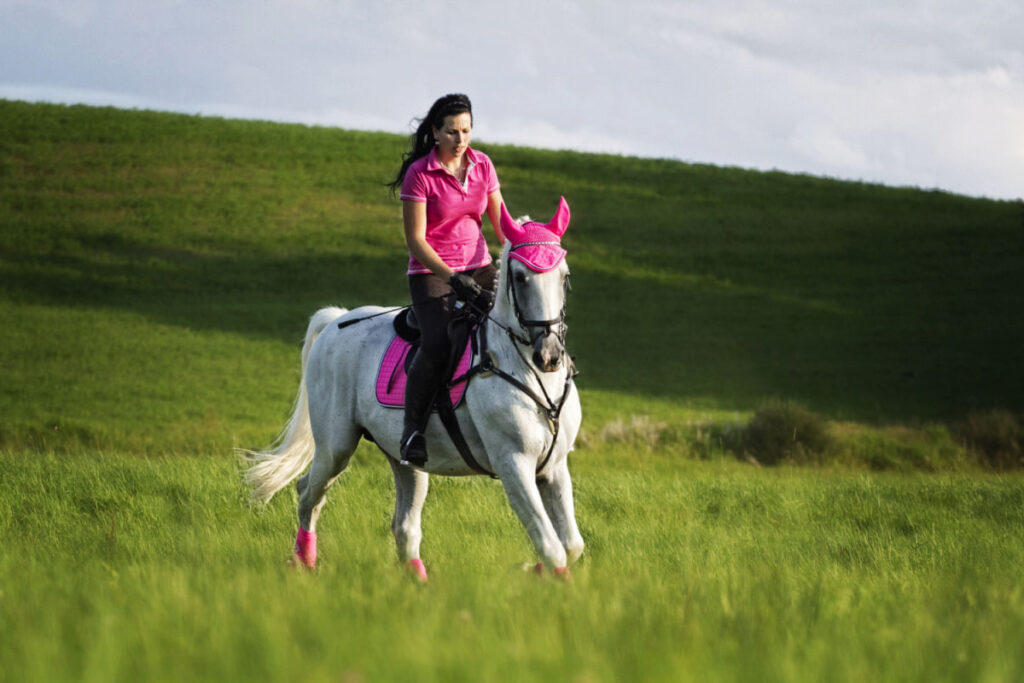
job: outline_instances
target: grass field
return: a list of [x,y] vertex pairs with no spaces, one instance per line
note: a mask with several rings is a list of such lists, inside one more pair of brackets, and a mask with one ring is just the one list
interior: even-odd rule
[[[1024,204],[732,168],[488,145],[512,212],[547,219],[565,194],[574,214],[566,240],[573,274],[568,343],[579,364],[585,426],[571,464],[587,551],[570,584],[538,579],[515,568],[535,559],[496,482],[434,479],[426,510],[424,551],[432,583],[417,587],[397,565],[390,532],[391,470],[364,444],[321,518],[321,569],[309,576],[284,566],[294,533],[294,494],[282,493],[265,511],[249,509],[231,450],[267,444],[286,420],[297,383],[299,346],[308,316],[321,305],[403,304],[407,295],[398,203],[385,189],[404,144],[401,136],[143,112],[0,101],[0,542],[0,681],[129,680],[786,680],[1022,680],[1024,479],[1018,470],[1024,437],[1024,287]],[[752,466],[767,459],[751,437],[771,398],[797,403],[812,414],[829,438],[820,451],[787,451],[780,468]]]
[[570,584],[537,578],[512,566],[532,559],[526,538],[494,481],[435,479],[426,511],[424,556],[431,569],[431,583],[422,589],[399,570],[390,537],[391,473],[380,457],[366,449],[333,492],[321,522],[321,567],[314,576],[292,571],[284,563],[293,536],[293,496],[284,495],[260,515],[247,508],[229,460],[192,457],[137,458],[105,454],[0,456],[4,484],[0,515],[4,551],[0,564],[0,680],[189,680],[424,681],[799,680],[1014,681],[1024,672],[1024,593],[1020,581],[1024,487],[1019,479],[990,476],[816,474],[797,469],[763,471],[728,462],[623,466],[613,457],[581,458],[574,464],[582,529],[590,545]]

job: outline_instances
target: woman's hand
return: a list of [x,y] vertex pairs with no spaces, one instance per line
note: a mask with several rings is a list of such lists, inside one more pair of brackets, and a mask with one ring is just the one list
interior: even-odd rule
[[452,287],[457,298],[466,303],[472,303],[480,296],[483,291],[482,287],[471,277],[464,273],[453,273],[449,279],[449,283]]
[[449,282],[457,298],[472,307],[484,312],[489,311],[494,301],[494,293],[481,287],[472,277],[464,273],[452,273]]

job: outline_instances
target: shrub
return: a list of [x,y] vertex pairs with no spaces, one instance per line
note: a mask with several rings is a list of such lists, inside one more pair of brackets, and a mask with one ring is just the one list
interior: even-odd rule
[[789,401],[770,401],[762,405],[756,412],[742,433],[742,448],[745,454],[761,464],[774,465],[785,460],[800,462],[817,461],[833,442],[824,419],[799,404]]
[[957,427],[958,435],[966,447],[976,454],[983,463],[999,470],[1005,470],[1024,466],[1024,428],[1016,415],[1004,410],[992,410],[984,413],[970,413]]

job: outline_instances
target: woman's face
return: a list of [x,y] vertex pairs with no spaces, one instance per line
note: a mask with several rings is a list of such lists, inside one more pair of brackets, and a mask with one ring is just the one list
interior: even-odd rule
[[443,124],[440,128],[434,128],[435,138],[438,142],[439,153],[446,158],[460,158],[469,146],[472,132],[472,117],[469,112],[462,113],[445,117]]

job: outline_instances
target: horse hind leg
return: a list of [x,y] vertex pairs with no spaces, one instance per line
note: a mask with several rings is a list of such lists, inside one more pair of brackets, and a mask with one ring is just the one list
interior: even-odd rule
[[395,539],[399,557],[421,582],[427,582],[426,569],[420,557],[420,543],[422,538],[421,523],[421,513],[428,490],[429,482],[429,475],[421,470],[406,467],[387,457],[394,475],[396,490],[396,499],[392,525],[392,531]]
[[317,446],[312,464],[309,471],[297,481],[296,487],[299,494],[298,515],[299,524],[294,552],[295,560],[310,568],[316,568],[317,544],[316,527],[319,516],[326,501],[325,493],[346,468],[354,451],[357,440],[353,440],[346,448],[327,450]]

